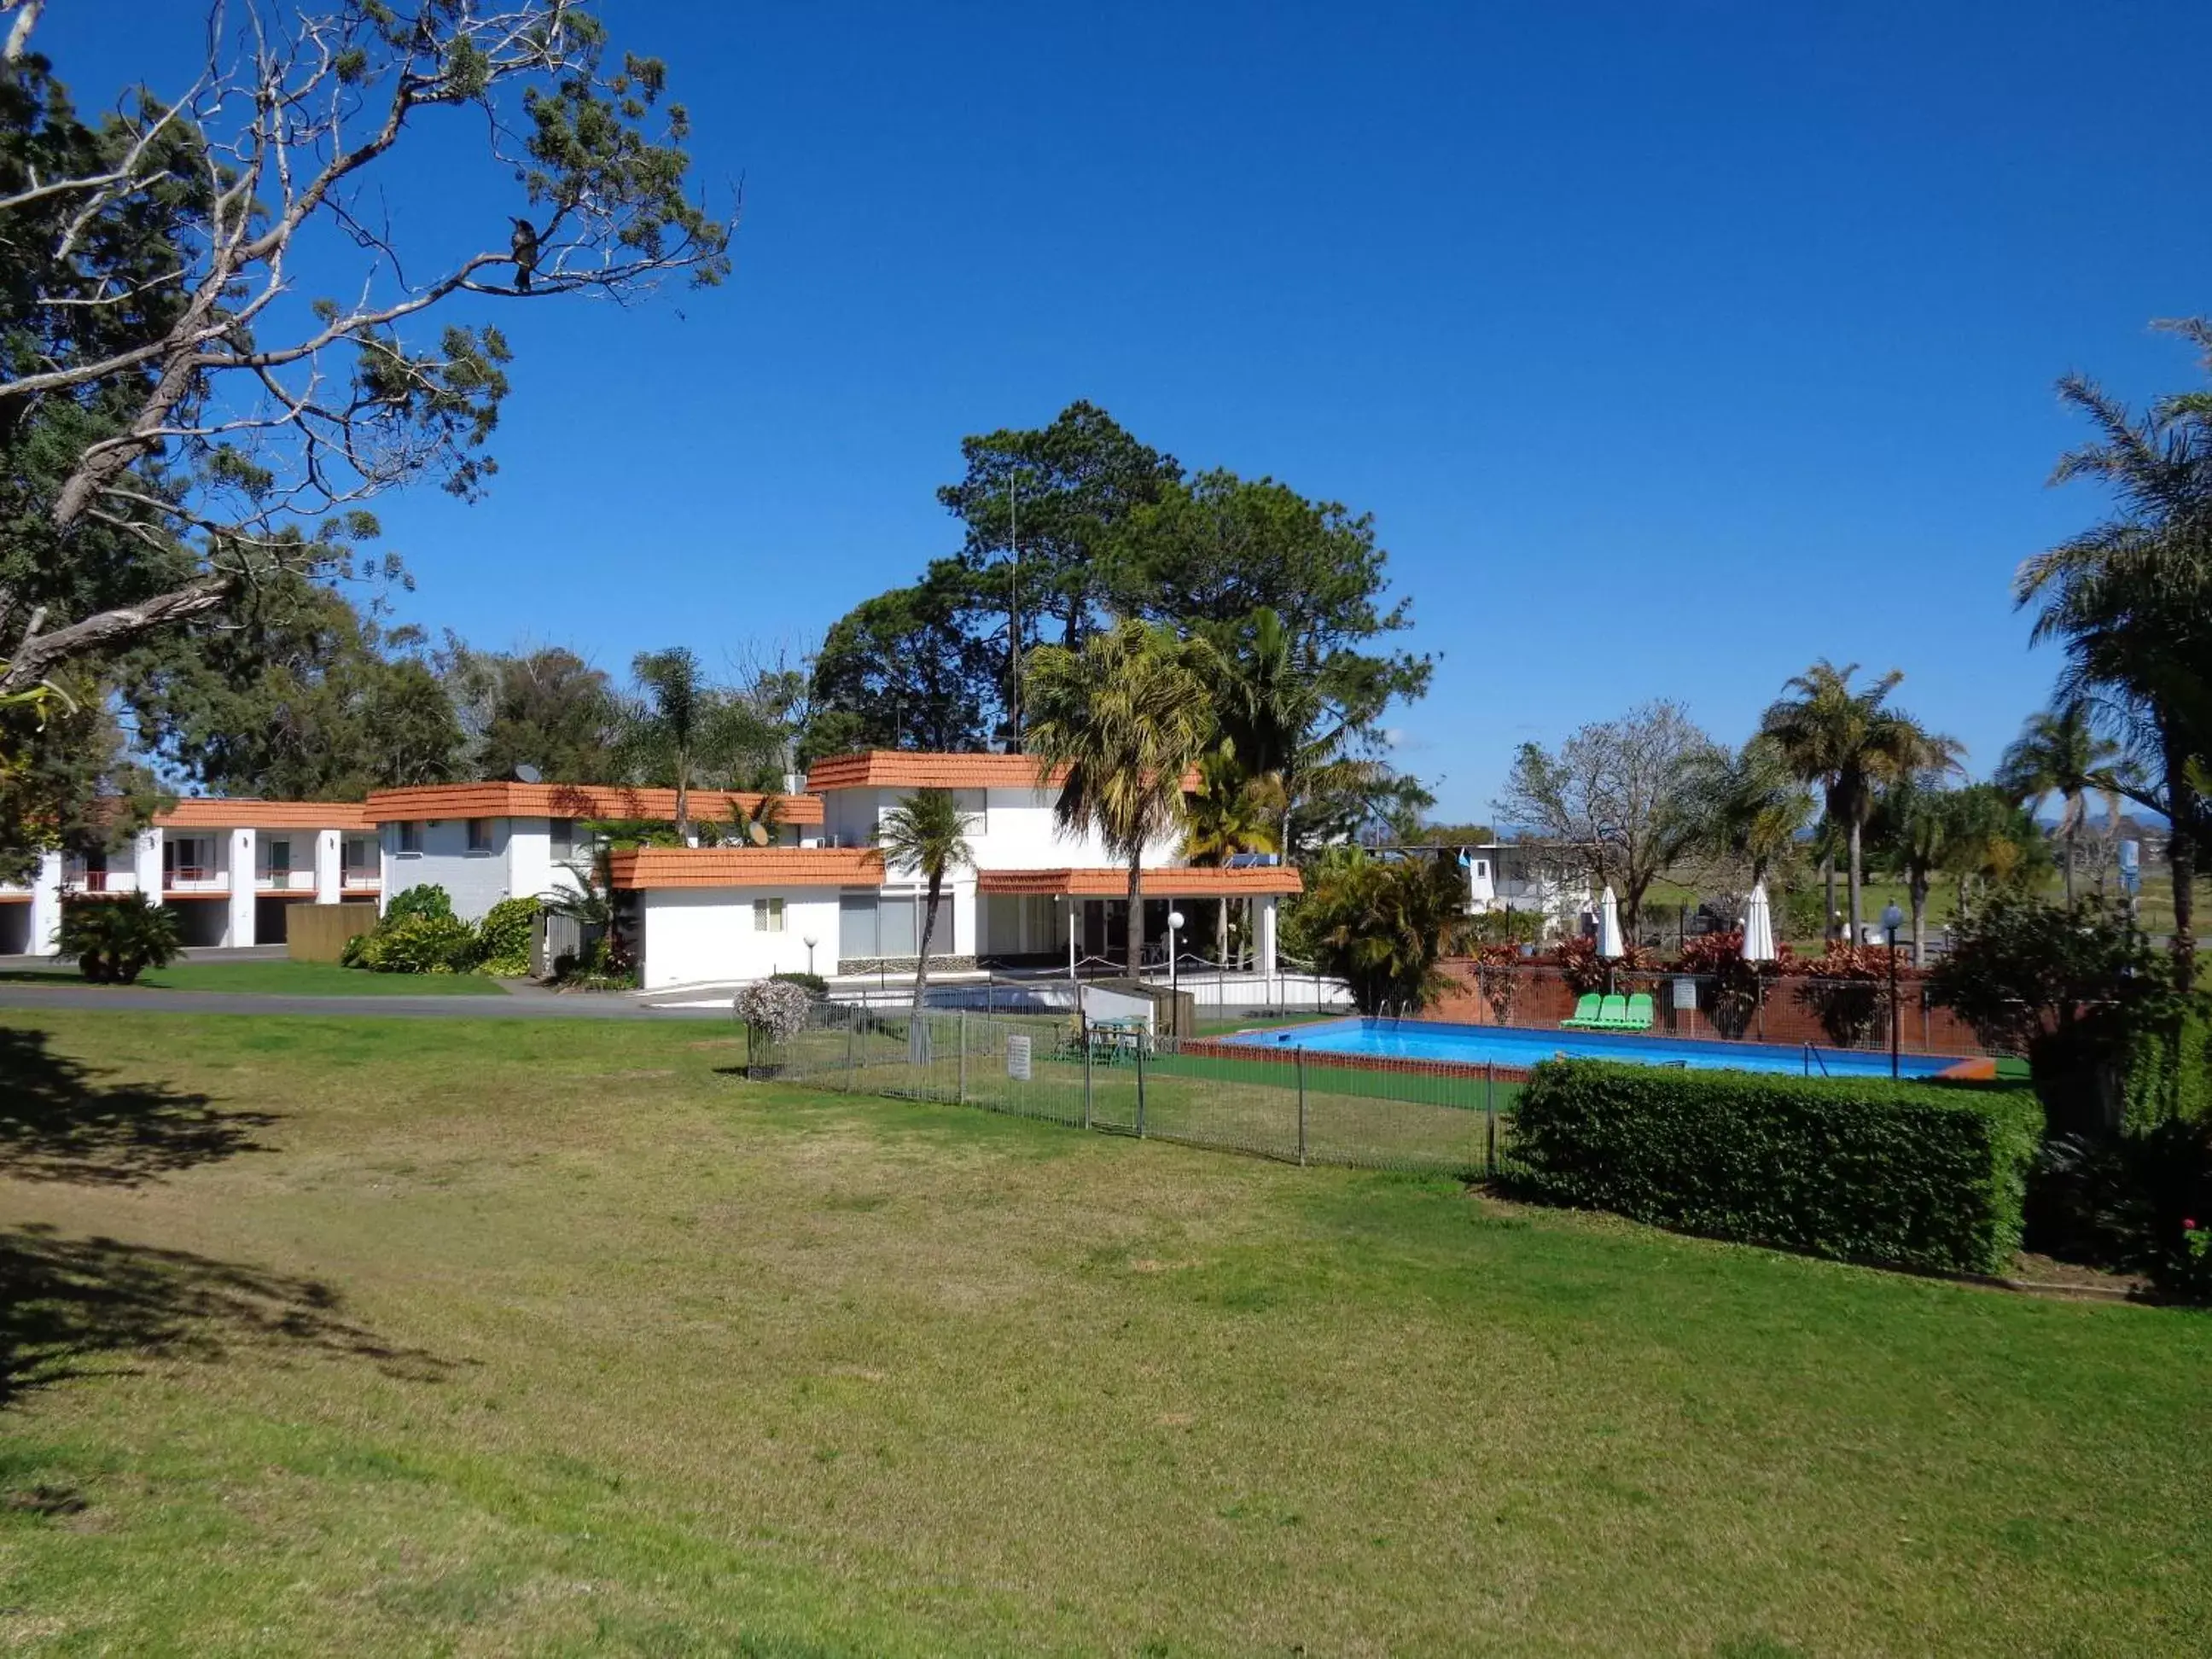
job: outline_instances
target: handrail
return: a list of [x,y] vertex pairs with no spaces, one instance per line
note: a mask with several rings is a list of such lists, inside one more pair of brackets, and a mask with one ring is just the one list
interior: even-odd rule
[[1810,1077],[1813,1065],[1818,1064],[1823,1077],[1828,1077],[1825,1061],[1820,1056],[1817,1048],[1808,1041],[1802,1045],[1805,1061],[1805,1075]]

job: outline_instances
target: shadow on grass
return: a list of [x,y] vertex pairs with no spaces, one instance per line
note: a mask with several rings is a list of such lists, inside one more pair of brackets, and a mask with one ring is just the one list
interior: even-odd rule
[[0,1410],[26,1393],[78,1376],[131,1374],[131,1365],[102,1364],[109,1358],[222,1360],[238,1353],[303,1353],[372,1363],[386,1374],[416,1381],[440,1381],[453,1367],[423,1349],[395,1346],[340,1316],[337,1293],[320,1281],[272,1273],[185,1252],[131,1244],[104,1237],[70,1237],[46,1224],[0,1228]]
[[179,1091],[160,1083],[106,1082],[108,1074],[52,1049],[44,1032],[0,1028],[0,1176],[27,1180],[130,1186],[241,1152],[268,1150],[252,1133],[277,1121],[270,1114],[220,1110],[206,1095]]

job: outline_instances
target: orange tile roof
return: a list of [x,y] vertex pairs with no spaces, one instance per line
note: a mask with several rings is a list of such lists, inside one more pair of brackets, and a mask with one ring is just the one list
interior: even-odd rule
[[[806,780],[809,791],[866,787],[1029,789],[1041,787],[1038,763],[1034,757],[1019,754],[926,752],[879,750],[824,757],[814,762]],[[1044,787],[1055,787],[1066,779],[1068,768],[1054,768]],[[1184,789],[1191,793],[1200,786],[1195,769],[1184,775]]]
[[[1290,866],[1222,867],[1180,866],[1145,869],[1143,886],[1147,896],[1207,897],[1295,893],[1303,890],[1298,871]],[[1127,896],[1127,870],[1121,866],[979,871],[976,882],[979,893],[1097,897]]]
[[[419,786],[370,792],[367,806],[371,822],[471,817],[537,817],[674,819],[677,792],[668,788],[605,785],[540,784],[495,781]],[[766,797],[759,793],[693,788],[689,796],[694,820],[711,820],[728,816],[733,801],[742,811],[750,813]],[[821,799],[811,794],[782,794],[782,822],[796,824],[819,824],[823,821]]]
[[365,830],[373,826],[364,806],[359,802],[317,802],[204,797],[179,798],[170,810],[155,815],[152,823],[166,829],[230,829],[234,828]]
[[882,854],[874,848],[641,848],[616,852],[611,857],[612,882],[617,889],[635,890],[684,888],[704,888],[881,885],[885,874]]

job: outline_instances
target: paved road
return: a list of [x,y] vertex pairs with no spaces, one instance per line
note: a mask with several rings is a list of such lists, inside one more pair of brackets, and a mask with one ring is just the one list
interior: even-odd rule
[[67,1009],[207,1015],[316,1015],[328,1017],[472,1018],[697,1019],[730,1021],[731,1014],[724,1008],[661,1008],[618,994],[529,993],[503,996],[319,996],[199,992],[87,985],[63,981],[49,987],[19,981],[0,984],[0,1010]]

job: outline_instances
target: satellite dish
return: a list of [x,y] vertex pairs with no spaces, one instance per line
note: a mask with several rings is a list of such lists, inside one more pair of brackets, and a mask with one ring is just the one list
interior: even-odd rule
[[542,775],[538,769],[528,763],[520,763],[513,768],[514,780],[524,784],[535,785],[542,782]]
[[766,847],[769,841],[769,831],[765,824],[757,822],[749,826],[747,832],[750,840],[755,847]]

